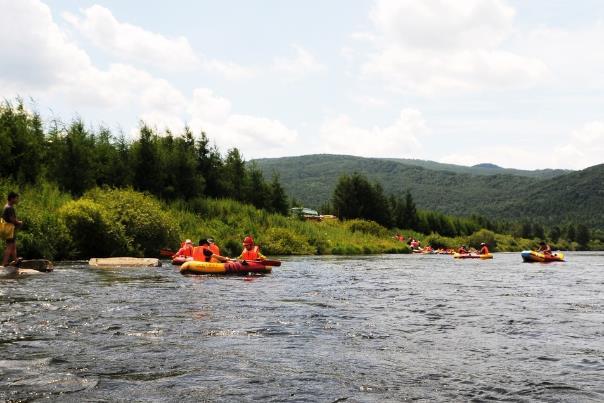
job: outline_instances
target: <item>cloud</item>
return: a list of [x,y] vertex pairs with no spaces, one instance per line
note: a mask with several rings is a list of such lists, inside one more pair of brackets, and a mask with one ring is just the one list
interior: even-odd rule
[[594,50],[600,48],[604,38],[604,22],[598,21],[593,24],[580,26],[574,29],[565,29],[550,27],[540,27],[521,32],[512,37],[510,45],[519,53],[525,55],[531,55],[544,61],[552,73],[552,81],[557,87],[570,88],[574,93],[579,86],[591,90],[595,87],[604,87],[604,53]]
[[372,43],[373,48],[368,54],[360,69],[362,77],[381,80],[394,90],[428,95],[458,91],[476,91],[488,88],[522,88],[537,84],[548,77],[549,72],[545,64],[535,57],[524,56],[505,50],[500,46],[513,32],[514,10],[501,0],[428,0],[424,1],[402,0],[377,0],[369,15],[376,32],[354,35]]
[[236,114],[231,112],[231,103],[225,98],[217,96],[208,88],[198,88],[194,92],[188,111],[191,118],[189,125],[196,130],[203,130],[209,133],[219,146],[227,148],[238,147],[245,151],[250,151],[254,154],[260,153],[264,155],[272,151],[281,150],[296,141],[298,136],[297,131],[290,129],[277,120],[242,114]]
[[500,145],[495,144],[487,147],[472,147],[471,151],[464,150],[464,152],[450,154],[439,160],[442,162],[470,166],[480,163],[489,162],[505,167],[512,167],[528,169],[541,169],[545,167],[567,169],[582,169],[595,165],[604,163],[604,121],[592,121],[571,132],[566,141],[551,145],[541,145],[537,144],[532,147]]
[[306,75],[318,73],[325,71],[326,67],[318,61],[314,55],[308,50],[296,45],[291,45],[295,52],[295,56],[288,58],[279,57],[274,59],[272,66],[272,69],[278,73],[285,75],[291,78],[299,78]]
[[413,48],[446,50],[476,48],[482,49],[497,46],[508,34],[511,30],[515,11],[502,0],[425,0],[420,2],[413,0],[378,0],[370,13],[370,18],[379,32],[387,41]]
[[70,77],[77,74],[83,66],[90,66],[90,60],[88,55],[74,44],[68,41],[66,36],[53,21],[50,9],[42,3],[37,1],[17,1],[1,0],[0,5],[0,36],[2,40],[0,44],[0,80],[2,84],[1,88],[9,89],[16,88],[27,90],[34,90],[40,88],[49,88],[59,83],[68,81]]
[[201,69],[221,75],[228,79],[234,79],[247,78],[253,75],[252,70],[234,63],[206,58],[196,52],[185,36],[167,37],[135,25],[119,21],[110,10],[99,5],[94,5],[81,11],[81,16],[70,13],[63,13],[63,18],[82,35],[93,44],[107,53],[123,61],[146,66],[152,66],[168,71],[193,71]]
[[370,96],[361,95],[363,96],[352,96],[352,101],[366,108],[379,109],[385,108],[389,103],[383,99]]
[[395,122],[389,126],[383,127],[362,128],[355,125],[349,116],[341,115],[325,122],[320,129],[320,136],[323,152],[364,156],[387,157],[417,157],[422,150],[422,146],[419,139],[429,132],[421,113],[413,109],[403,109]]
[[0,59],[4,60],[0,65],[0,88],[5,89],[0,96],[11,97],[19,93],[35,96],[53,94],[79,105],[90,105],[104,107],[120,107],[136,102],[144,109],[175,110],[185,101],[182,95],[170,84],[165,80],[156,78],[144,71],[124,64],[111,64],[104,70],[94,66],[88,54],[69,39],[53,20],[50,10],[45,4],[35,0],[25,0],[17,2],[6,1],[0,19],[0,37],[15,39],[0,42]]
[[200,64],[200,60],[186,38],[181,36],[173,38],[169,38],[157,33],[151,32],[134,25],[118,21],[108,9],[99,5],[94,5],[82,11],[82,18],[70,13],[63,13],[64,19],[95,45],[108,53],[125,60],[157,66],[170,70],[187,70],[194,69]]
[[573,131],[570,137],[570,141],[566,144],[556,147],[554,153],[559,156],[559,159],[568,166],[577,169],[604,163],[604,121],[592,121]]
[[230,100],[215,95],[209,88],[199,88],[192,90],[192,95],[186,95],[168,81],[157,77],[146,71],[127,64],[114,63],[103,69],[96,67],[87,53],[76,45],[54,22],[49,8],[38,0],[26,0],[15,2],[0,0],[3,12],[0,16],[0,38],[15,38],[0,43],[0,96],[10,98],[18,94],[37,97],[42,96],[47,100],[58,99],[76,109],[85,106],[91,106],[98,112],[110,115],[118,111],[126,110],[151,125],[161,129],[181,130],[187,121],[196,130],[204,129],[222,147],[241,147],[243,152],[253,155],[281,149],[296,140],[298,133],[277,120],[243,114],[233,113]]

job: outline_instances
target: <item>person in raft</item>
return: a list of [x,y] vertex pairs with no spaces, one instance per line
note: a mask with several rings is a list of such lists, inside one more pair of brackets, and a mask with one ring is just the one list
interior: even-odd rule
[[174,256],[177,257],[182,257],[189,258],[193,256],[193,252],[194,248],[192,241],[190,239],[186,239],[186,240],[184,244],[178,251]]
[[551,255],[552,253],[551,247],[544,241],[541,241],[539,245],[540,245],[538,252],[540,252],[546,255]]
[[215,250],[219,253],[215,254],[211,247],[210,239],[201,239],[198,246],[193,249],[193,260],[212,263],[216,263],[225,262],[229,260],[229,259],[218,254],[220,253],[216,245]]
[[243,242],[243,250],[241,254],[238,259],[241,260],[266,260],[266,257],[260,253],[259,246],[255,244],[253,238],[250,236],[246,236]]
[[458,253],[461,254],[467,254],[469,253],[468,250],[467,250],[465,245],[463,245],[458,249]]
[[[19,203],[19,195],[14,192],[10,192],[7,199],[7,203],[4,207],[2,215],[0,219],[0,231],[3,239],[5,240],[6,244],[2,265],[7,266],[9,262],[13,265],[18,266],[23,259],[17,258],[16,237],[16,230],[22,227],[23,223],[17,219],[15,206]],[[15,260],[11,262],[11,258]]]
[[488,255],[490,253],[488,248],[487,244],[483,242],[483,243],[480,244],[481,248],[479,252],[480,255]]
[[212,252],[213,254],[217,256],[221,256],[220,251],[220,249],[216,244],[213,238],[212,239],[211,237],[207,239],[208,245],[209,243],[209,248]]

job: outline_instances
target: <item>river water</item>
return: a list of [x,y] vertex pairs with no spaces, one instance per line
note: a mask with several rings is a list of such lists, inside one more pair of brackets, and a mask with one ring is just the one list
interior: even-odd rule
[[416,400],[443,401],[604,401],[604,253],[569,253],[565,263],[523,264],[517,254],[496,254],[493,261],[459,261],[447,256],[302,257],[284,259],[284,265],[267,276],[258,278],[183,276],[168,264],[159,269],[93,269],[81,264],[59,265],[54,272],[25,278],[0,280],[0,400],[12,400],[103,401],[263,401],[374,402]]

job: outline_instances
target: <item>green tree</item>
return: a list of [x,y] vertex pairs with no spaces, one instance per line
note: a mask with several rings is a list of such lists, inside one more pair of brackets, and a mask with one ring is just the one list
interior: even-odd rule
[[270,188],[266,184],[262,173],[253,163],[246,174],[248,179],[244,185],[248,188],[243,192],[245,196],[241,195],[244,201],[253,205],[257,208],[270,210],[271,202]]
[[0,107],[0,176],[11,178],[21,183],[33,183],[37,181],[43,172],[45,157],[45,137],[42,126],[42,122],[38,114],[28,112],[25,108],[23,101],[19,99],[16,106],[7,101]]
[[95,139],[93,135],[87,132],[81,120],[76,120],[71,123],[65,132],[52,131],[50,139],[50,155],[54,155],[50,162],[49,173],[52,180],[56,181],[61,188],[77,196],[81,195],[96,184],[96,179],[98,175],[95,159]]
[[224,165],[224,178],[226,179],[227,189],[227,195],[232,198],[241,201],[245,199],[244,191],[247,180],[247,174],[245,166],[245,162],[240,152],[236,147],[228,151]]
[[205,132],[201,131],[200,139],[195,143],[195,149],[197,165],[197,173],[204,178],[205,186],[205,195],[216,198],[225,196],[225,189],[224,178],[222,178],[223,168],[223,163],[218,148],[210,146],[210,141]]
[[534,237],[543,240],[545,239],[545,233],[544,229],[542,225],[538,223],[535,223],[533,226],[533,233]]
[[280,183],[278,174],[274,174],[272,181],[270,185],[270,208],[273,212],[284,215],[288,215],[289,206],[288,199],[284,189]]
[[415,229],[419,229],[419,219],[416,206],[411,194],[408,190],[405,196],[405,201],[403,219],[403,223],[401,228]]
[[573,242],[577,240],[576,234],[576,230],[574,226],[575,225],[570,224],[567,226],[566,233],[566,238],[569,242]]
[[555,227],[552,227],[549,233],[549,238],[553,243],[557,243],[559,240],[561,236],[561,229],[557,226],[553,226]]
[[579,224],[578,226],[577,224],[576,235],[576,240],[582,248],[587,248],[588,245],[591,239],[591,236],[589,228],[583,224]]
[[531,223],[527,221],[523,222],[522,224],[520,237],[529,239],[533,238],[533,227]]
[[134,188],[141,191],[147,191],[156,195],[161,196],[164,185],[162,178],[163,168],[157,145],[157,135],[147,125],[141,124],[139,140],[132,145],[132,161],[134,173]]

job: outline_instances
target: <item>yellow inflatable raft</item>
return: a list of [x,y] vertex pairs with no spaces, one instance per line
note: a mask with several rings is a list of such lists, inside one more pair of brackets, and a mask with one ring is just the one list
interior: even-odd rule
[[245,262],[237,261],[222,263],[213,263],[197,261],[190,261],[182,264],[180,271],[181,274],[210,274],[233,275],[246,275],[250,273],[264,274],[272,272],[271,267],[258,262],[252,261]]

